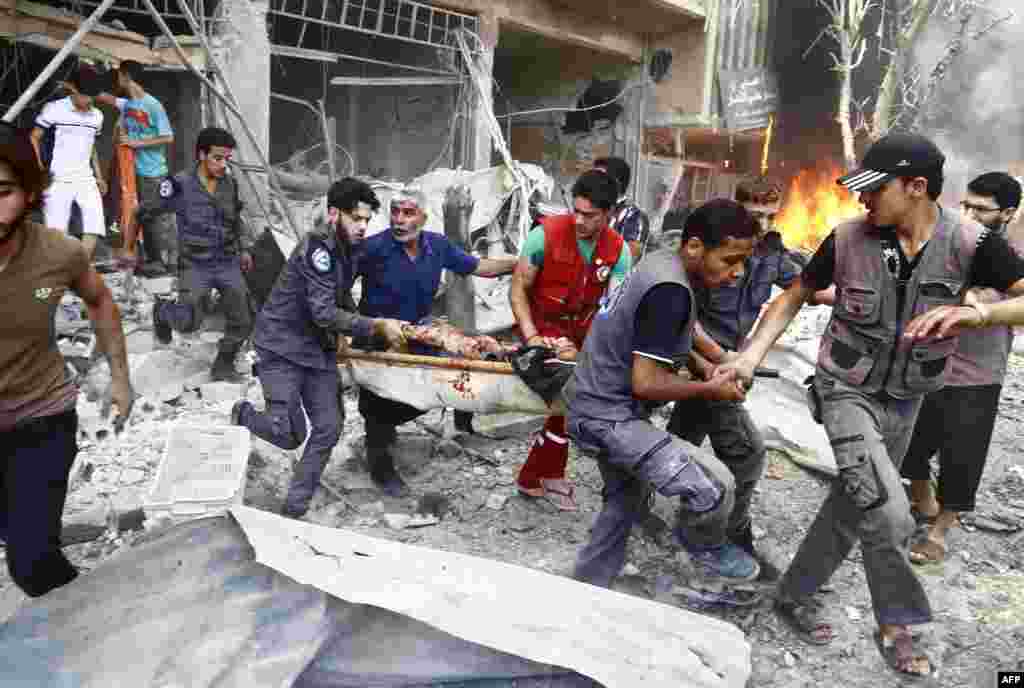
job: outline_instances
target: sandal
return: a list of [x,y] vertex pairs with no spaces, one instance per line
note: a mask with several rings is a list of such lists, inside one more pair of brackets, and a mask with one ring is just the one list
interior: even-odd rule
[[916,506],[912,506],[911,510],[911,514],[914,519],[917,526],[928,525],[933,525],[938,517],[938,512],[931,515],[925,514],[917,509]]
[[944,560],[946,552],[945,545],[930,539],[924,539],[911,545],[908,555],[911,562],[919,565],[940,563]]
[[544,491],[544,498],[561,511],[578,511],[578,505],[574,497],[575,489],[571,483],[564,479],[559,479],[541,478],[540,483]]
[[804,641],[814,645],[827,645],[835,639],[834,631],[824,612],[824,605],[818,600],[813,597],[801,602],[777,601],[775,607],[778,614]]
[[[923,677],[931,674],[933,667],[930,659],[926,654],[915,652],[916,638],[909,629],[905,628],[898,631],[894,637],[884,639],[880,631],[875,631],[874,635],[875,641],[880,653],[890,668],[899,673],[913,677]],[[920,671],[920,662],[927,663],[927,669]]]

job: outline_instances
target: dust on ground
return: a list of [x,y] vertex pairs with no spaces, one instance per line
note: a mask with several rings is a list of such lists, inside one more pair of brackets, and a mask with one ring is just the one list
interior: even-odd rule
[[[560,512],[544,500],[524,498],[516,493],[514,479],[533,439],[528,431],[503,439],[460,435],[451,440],[451,420],[435,410],[401,428],[397,452],[398,467],[414,492],[409,498],[389,499],[374,488],[364,467],[362,421],[357,412],[355,392],[347,393],[345,430],[306,518],[312,522],[397,541],[489,558],[567,576],[601,506],[601,479],[593,461],[571,450],[569,471],[581,510],[575,513]],[[858,549],[836,573],[822,597],[831,610],[838,637],[830,646],[816,647],[803,643],[773,613],[769,596],[756,605],[738,610],[708,612],[742,627],[752,645],[752,686],[781,687],[843,685],[849,688],[908,685],[987,688],[994,685],[996,670],[1024,670],[1024,532],[996,533],[980,528],[952,530],[946,562],[919,570],[932,602],[936,621],[923,628],[938,674],[923,681],[904,680],[886,668],[873,643],[874,622]],[[119,437],[83,435],[80,464],[90,467],[74,479],[65,512],[66,519],[136,505],[154,477],[168,431],[174,422],[228,423],[231,399],[196,381],[171,398],[140,400],[127,432]],[[797,467],[780,453],[770,452],[768,468],[753,502],[756,536],[765,555],[784,566],[795,552],[826,493],[828,480]],[[977,514],[1024,517],[1024,461],[1019,453],[1024,413],[1024,357],[1013,355],[979,497]],[[659,581],[676,556],[656,518],[634,532],[625,573],[618,584],[621,591],[682,606],[681,601]],[[276,511],[281,505],[293,464],[302,450],[282,451],[253,437],[244,501],[251,506]],[[71,560],[85,572],[131,545],[137,535],[109,530],[100,539],[65,548]],[[0,561],[0,605],[20,596]],[[259,383],[249,377],[239,391],[262,405]],[[659,498],[655,511],[669,519],[672,506]]]

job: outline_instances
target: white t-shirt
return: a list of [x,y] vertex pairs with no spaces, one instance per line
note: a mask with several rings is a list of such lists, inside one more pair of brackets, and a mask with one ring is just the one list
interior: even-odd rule
[[94,106],[87,112],[80,111],[75,108],[69,96],[62,99],[46,104],[36,120],[36,125],[44,129],[56,127],[50,171],[55,182],[81,181],[94,178],[91,162],[91,155],[95,141],[103,127],[103,114]]

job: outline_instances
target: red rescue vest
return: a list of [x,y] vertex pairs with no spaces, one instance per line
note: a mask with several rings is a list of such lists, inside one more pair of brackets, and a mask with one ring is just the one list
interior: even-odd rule
[[599,231],[591,263],[587,264],[578,249],[573,215],[561,215],[543,219],[545,239],[543,262],[531,290],[530,306],[535,325],[542,336],[567,337],[581,347],[600,299],[607,289],[612,271],[619,259],[624,245],[621,235],[607,227]]

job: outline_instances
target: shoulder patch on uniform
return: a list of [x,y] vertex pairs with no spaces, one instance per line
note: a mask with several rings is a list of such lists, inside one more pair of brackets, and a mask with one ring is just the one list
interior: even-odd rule
[[329,273],[333,268],[333,260],[329,251],[324,247],[311,244],[310,249],[309,258],[310,262],[316,271],[320,273]]
[[160,183],[159,190],[159,195],[163,198],[169,198],[175,195],[177,190],[175,180],[171,177],[167,177]]

